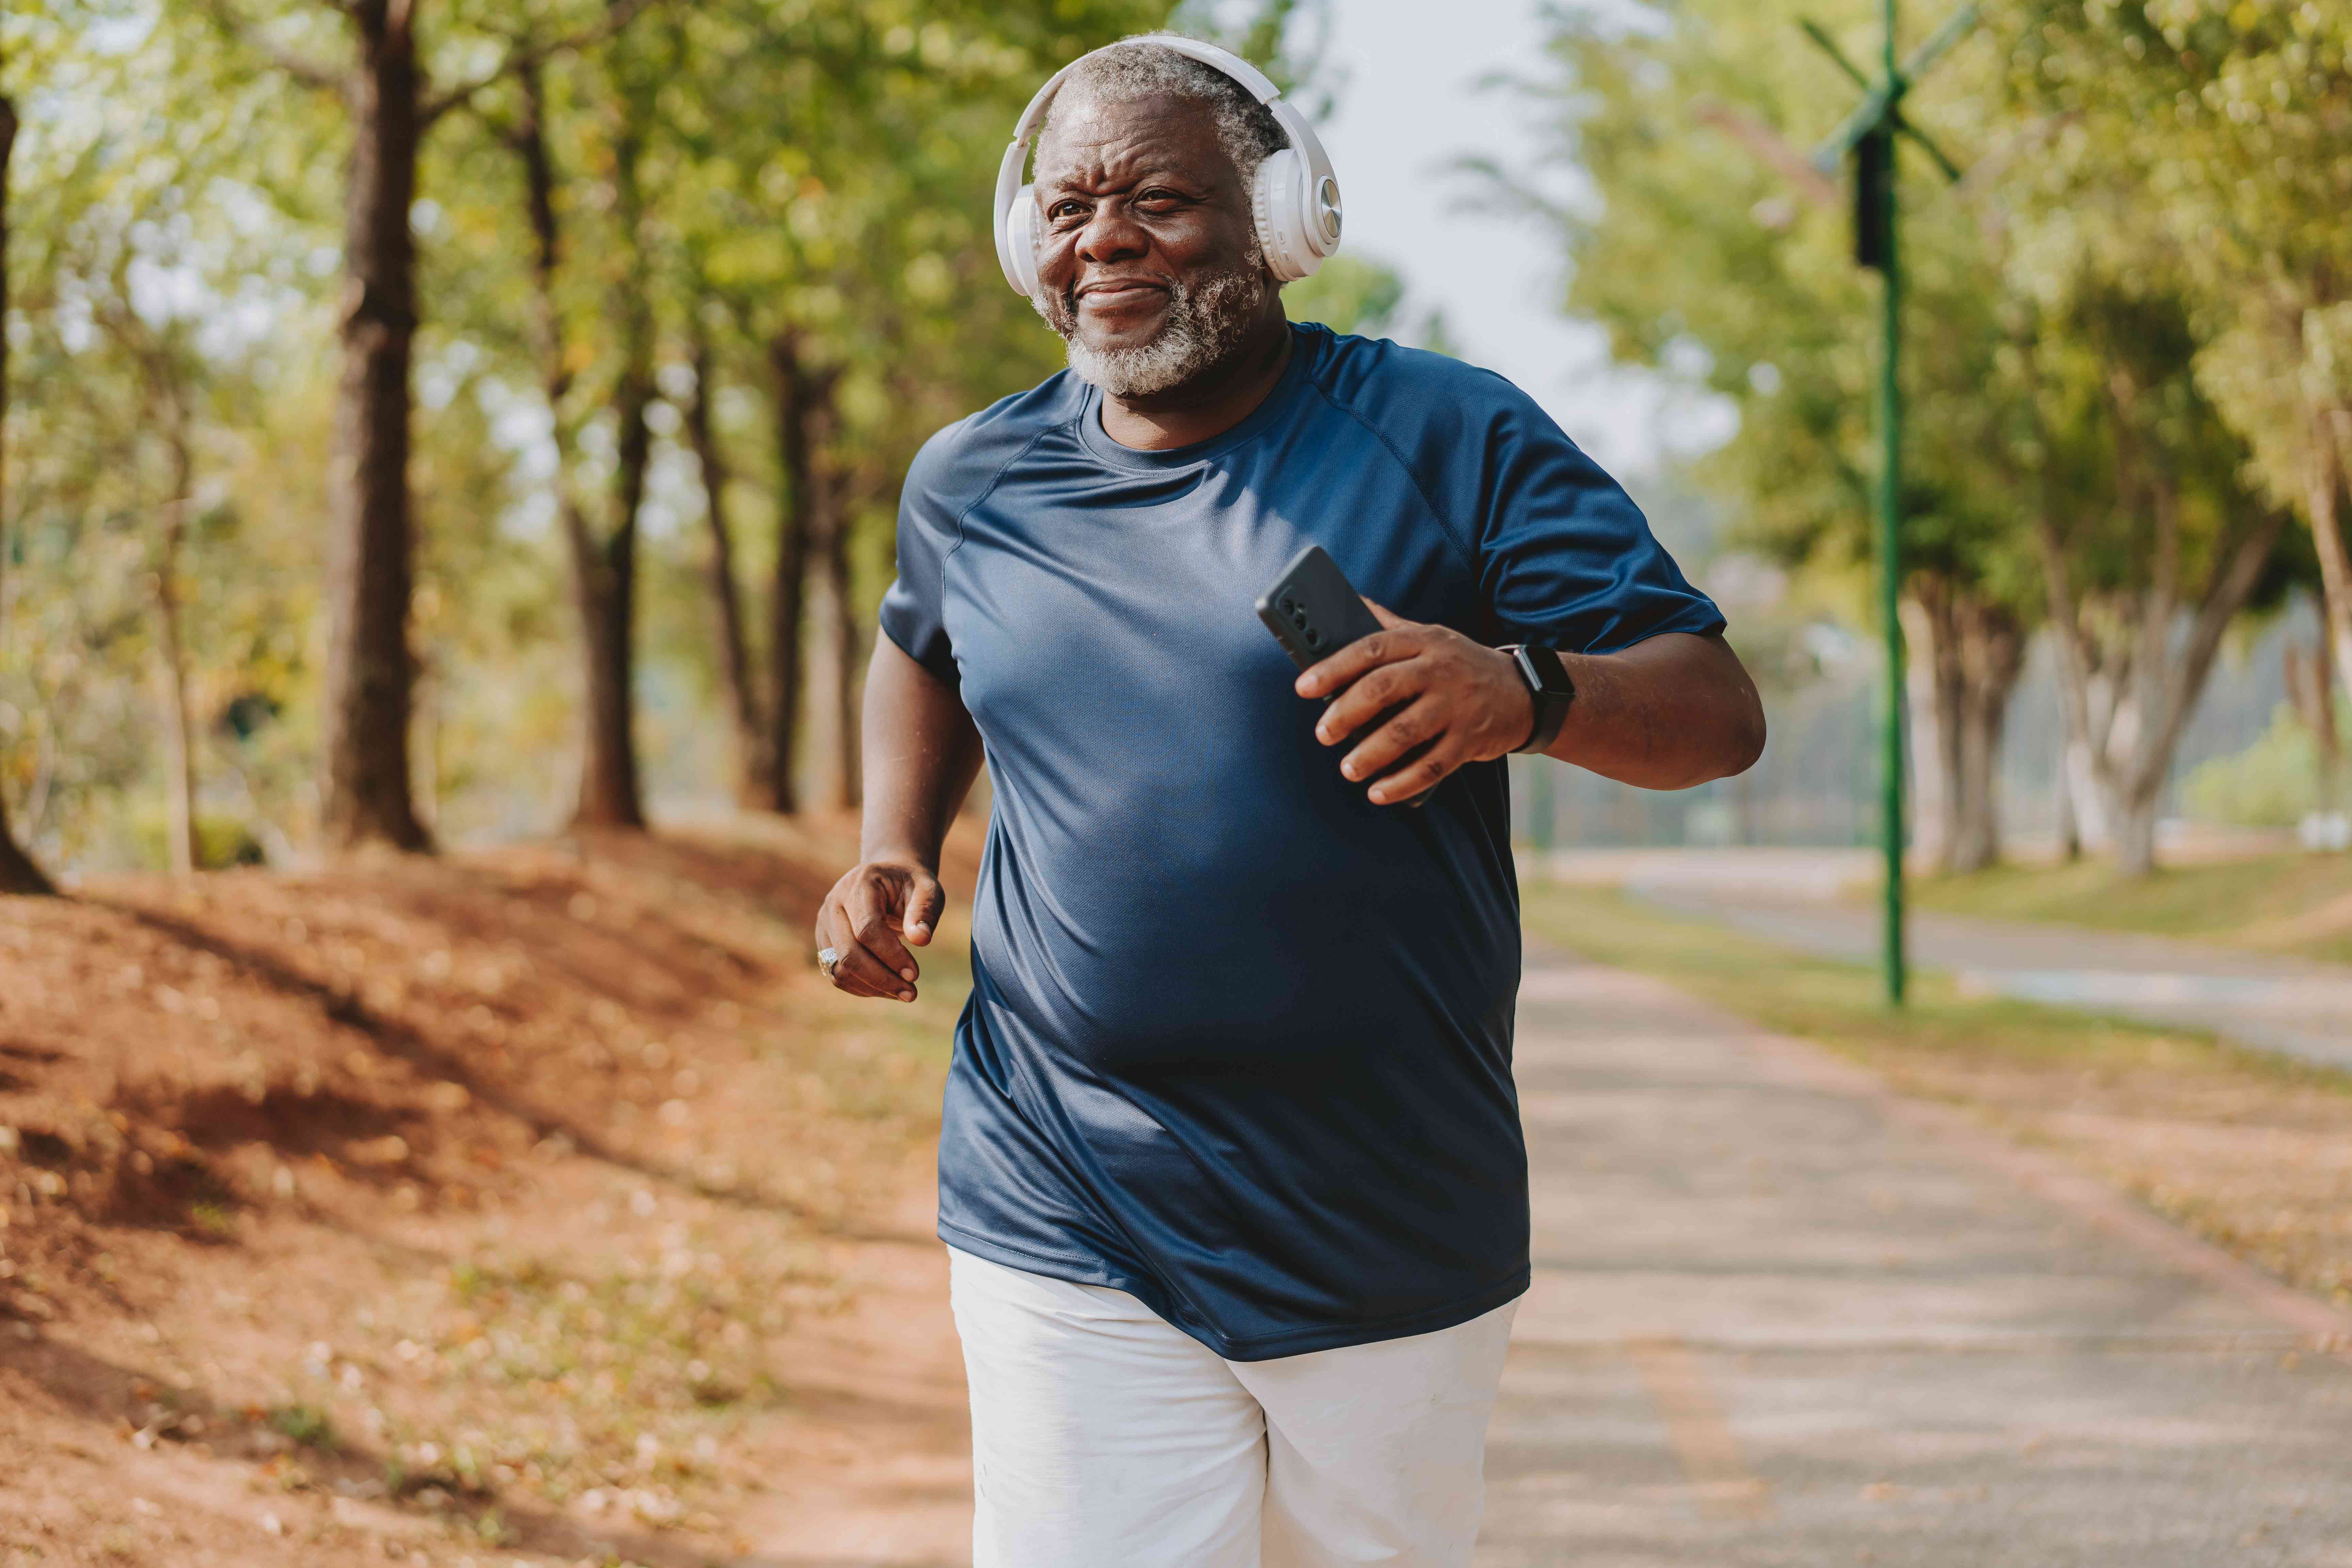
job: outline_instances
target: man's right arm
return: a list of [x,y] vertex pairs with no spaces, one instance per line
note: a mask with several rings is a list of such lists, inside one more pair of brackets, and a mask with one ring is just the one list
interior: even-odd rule
[[908,947],[929,944],[946,900],[937,878],[940,850],[949,826],[967,795],[983,758],[981,738],[954,685],[943,680],[885,637],[877,637],[866,679],[862,719],[864,807],[860,863],[841,878],[826,896],[815,924],[816,942],[842,954],[832,979],[836,988],[856,994],[913,1001],[919,967]]

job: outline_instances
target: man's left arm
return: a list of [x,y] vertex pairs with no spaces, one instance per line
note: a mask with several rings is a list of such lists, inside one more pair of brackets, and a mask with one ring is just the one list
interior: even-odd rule
[[[1375,780],[1368,798],[1381,805],[1411,799],[1467,763],[1504,756],[1528,742],[1535,721],[1535,700],[1510,657],[1443,626],[1408,622],[1374,605],[1384,628],[1300,673],[1295,687],[1303,698],[1336,697],[1318,723],[1317,737],[1329,747],[1346,742],[1384,710],[1402,709],[1375,732],[1358,738],[1339,762],[1348,778]],[[1745,772],[1762,752],[1766,731],[1760,699],[1739,660],[1720,636],[1663,632],[1614,653],[1558,655],[1576,690],[1564,723],[1545,754],[1619,781],[1653,789],[1678,789]],[[1426,742],[1427,750],[1400,769],[1399,759]]]

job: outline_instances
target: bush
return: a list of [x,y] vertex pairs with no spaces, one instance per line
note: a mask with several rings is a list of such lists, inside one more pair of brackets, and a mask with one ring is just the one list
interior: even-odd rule
[[[2293,827],[2309,814],[2333,804],[2320,801],[2316,738],[2286,704],[2279,705],[2266,731],[2242,751],[2200,763],[2182,783],[2182,800],[2190,817],[2210,822],[2257,827]],[[2339,733],[2352,733],[2352,719],[2339,721]]]
[[[244,822],[236,818],[199,815],[194,823],[194,847],[197,868],[208,870],[241,866],[259,866],[268,863],[264,848]],[[164,816],[159,807],[140,812],[134,830],[141,856],[150,866],[162,867],[170,863]]]

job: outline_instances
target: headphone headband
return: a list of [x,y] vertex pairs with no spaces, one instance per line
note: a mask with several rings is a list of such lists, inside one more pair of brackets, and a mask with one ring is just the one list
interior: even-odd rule
[[1261,167],[1253,202],[1259,238],[1278,277],[1286,280],[1310,274],[1338,247],[1340,222],[1339,190],[1330,160],[1310,125],[1262,70],[1223,47],[1174,33],[1139,36],[1097,48],[1062,67],[1036,91],[1021,116],[1000,165],[994,200],[994,236],[1001,267],[1016,293],[1034,294],[1035,286],[1032,228],[1021,208],[1030,188],[1024,179],[1029,153],[1058,89],[1076,66],[1100,53],[1143,45],[1156,45],[1209,66],[1238,83],[1271,112],[1292,144],[1285,153],[1269,155],[1267,165],[1285,158],[1283,168]]

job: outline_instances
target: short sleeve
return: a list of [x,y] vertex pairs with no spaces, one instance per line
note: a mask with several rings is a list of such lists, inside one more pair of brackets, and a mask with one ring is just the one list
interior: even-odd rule
[[949,684],[960,684],[960,673],[945,622],[944,566],[957,537],[958,510],[947,485],[958,436],[962,427],[961,421],[933,435],[911,464],[902,490],[897,531],[897,575],[882,599],[878,618],[882,633],[916,661]]
[[1725,619],[1711,600],[1690,584],[1623,489],[1578,447],[1540,408],[1522,394],[1497,405],[1486,422],[1479,555],[1482,588],[1506,640],[1536,643],[1580,653],[1607,653],[1666,632],[1709,634],[1723,630]]

